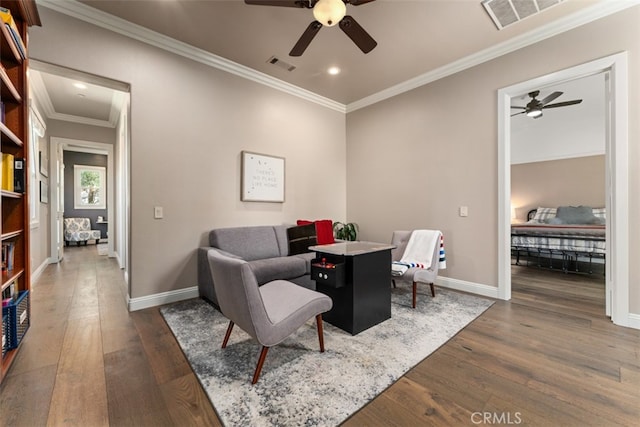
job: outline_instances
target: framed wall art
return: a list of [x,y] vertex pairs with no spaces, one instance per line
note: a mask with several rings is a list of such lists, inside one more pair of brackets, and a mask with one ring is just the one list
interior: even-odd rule
[[266,202],[277,202],[281,203],[285,201],[285,158],[245,151],[241,151],[241,201]]
[[40,202],[43,203],[48,203],[48,186],[47,182],[40,180],[42,181],[39,181],[40,186],[39,191],[40,189]]
[[46,154],[42,152],[44,151],[39,151],[39,166],[40,174],[44,176],[44,177],[48,177],[48,170],[47,166],[48,160]]

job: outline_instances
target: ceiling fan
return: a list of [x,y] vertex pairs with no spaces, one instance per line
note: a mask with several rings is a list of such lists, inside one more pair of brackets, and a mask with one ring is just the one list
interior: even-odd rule
[[313,14],[315,19],[307,28],[289,53],[290,56],[301,56],[304,52],[320,29],[324,26],[333,26],[337,24],[348,37],[366,54],[372,50],[377,46],[377,42],[360,26],[352,16],[346,15],[346,5],[351,4],[355,7],[375,0],[244,0],[247,5],[258,5],[291,7],[313,9]]
[[553,104],[547,104],[550,102],[561,96],[563,92],[556,91],[541,100],[536,99],[540,92],[539,90],[528,93],[528,95],[533,99],[524,107],[520,106],[511,106],[511,108],[521,109],[525,111],[522,111],[511,115],[511,117],[521,114],[525,114],[528,116],[536,119],[542,116],[542,109],[562,107],[581,103],[583,99],[561,102]]

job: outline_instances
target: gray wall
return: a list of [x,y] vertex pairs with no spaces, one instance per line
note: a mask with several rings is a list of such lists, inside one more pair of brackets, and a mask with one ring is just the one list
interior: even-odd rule
[[[105,167],[105,180],[107,172],[107,156],[105,155],[78,152],[65,150],[63,154],[65,170],[64,171],[64,218],[81,217],[89,218],[93,229],[101,231],[102,238],[106,238],[107,227],[103,224],[97,224],[98,215],[106,219],[109,206],[105,209],[75,209],[75,202],[74,198],[75,192],[74,165],[97,166]],[[105,191],[104,198],[106,199],[107,193]],[[105,190],[109,189],[105,183]]]
[[[30,261],[32,273],[37,270],[42,269],[48,264],[48,259],[50,255],[50,229],[49,204],[42,203],[38,202],[39,220],[37,225],[33,224],[30,229]],[[32,97],[31,100],[38,111],[47,128],[44,137],[40,138],[38,150],[43,153],[45,158],[49,159],[49,122],[43,114],[43,110],[37,99]],[[29,186],[34,186],[39,195],[39,181],[49,182],[49,178],[41,174],[38,169],[35,182],[29,182]],[[39,152],[29,154],[36,160],[36,168],[39,169]]]
[[[41,7],[43,26],[30,28],[30,56],[39,60],[102,76],[131,85],[131,243],[129,279],[131,297],[135,298],[196,286],[196,248],[205,244],[208,231],[212,228],[239,225],[292,223],[299,218],[333,218],[343,221],[346,215],[346,143],[344,114],[170,53]],[[285,203],[240,202],[240,153],[242,149],[286,158]],[[164,207],[164,219],[158,220],[153,218],[154,206]],[[328,191],[317,191],[320,185]]]
[[[347,121],[348,161],[347,168],[348,220],[361,223],[362,239],[389,241],[393,229],[434,228],[444,230],[448,269],[442,271],[443,276],[490,286],[498,286],[498,202],[497,91],[505,87],[623,51],[629,51],[629,199],[628,214],[631,236],[628,251],[630,260],[640,259],[640,201],[640,120],[640,80],[640,7],[634,7],[575,29],[387,100],[348,114]],[[629,274],[630,313],[640,313],[640,263],[631,262]],[[469,217],[458,217],[458,206],[469,206]]]

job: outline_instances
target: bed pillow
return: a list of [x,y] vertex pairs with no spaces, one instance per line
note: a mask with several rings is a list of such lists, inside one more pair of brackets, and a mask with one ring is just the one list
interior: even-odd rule
[[535,215],[533,219],[534,222],[545,223],[550,218],[556,217],[557,208],[552,208],[538,207],[536,211]]
[[593,215],[599,218],[606,219],[606,208],[602,207],[604,208],[593,208]]
[[324,219],[326,220],[319,220],[315,221],[317,236],[318,244],[321,245],[327,244],[331,244],[335,243],[333,231],[333,225],[332,220]]
[[567,224],[595,224],[594,220],[595,221],[599,221],[599,219],[593,215],[593,209],[589,206],[561,206],[557,208],[556,217],[561,219]]

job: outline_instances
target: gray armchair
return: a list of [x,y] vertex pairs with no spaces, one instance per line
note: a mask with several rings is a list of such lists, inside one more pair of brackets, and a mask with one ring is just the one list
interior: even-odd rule
[[221,347],[225,349],[235,323],[263,346],[253,377],[252,384],[257,382],[269,348],[280,343],[315,315],[320,348],[320,352],[324,352],[324,346],[321,314],[331,309],[333,301],[328,296],[284,280],[274,280],[259,287],[251,267],[246,261],[223,256],[213,251],[209,251],[208,258],[216,294],[221,311],[230,321]]
[[[410,268],[401,275],[391,277],[393,285],[396,288],[396,281],[412,283],[413,288],[412,307],[416,308],[417,290],[417,283],[424,283],[430,285],[432,297],[435,297],[435,290],[434,283],[437,277],[440,263],[440,243],[439,239],[432,249],[433,253],[431,257],[431,264],[422,268],[414,267]],[[392,251],[392,262],[401,260],[402,258],[412,233],[412,231],[393,231],[392,240],[391,244],[396,246]]]

